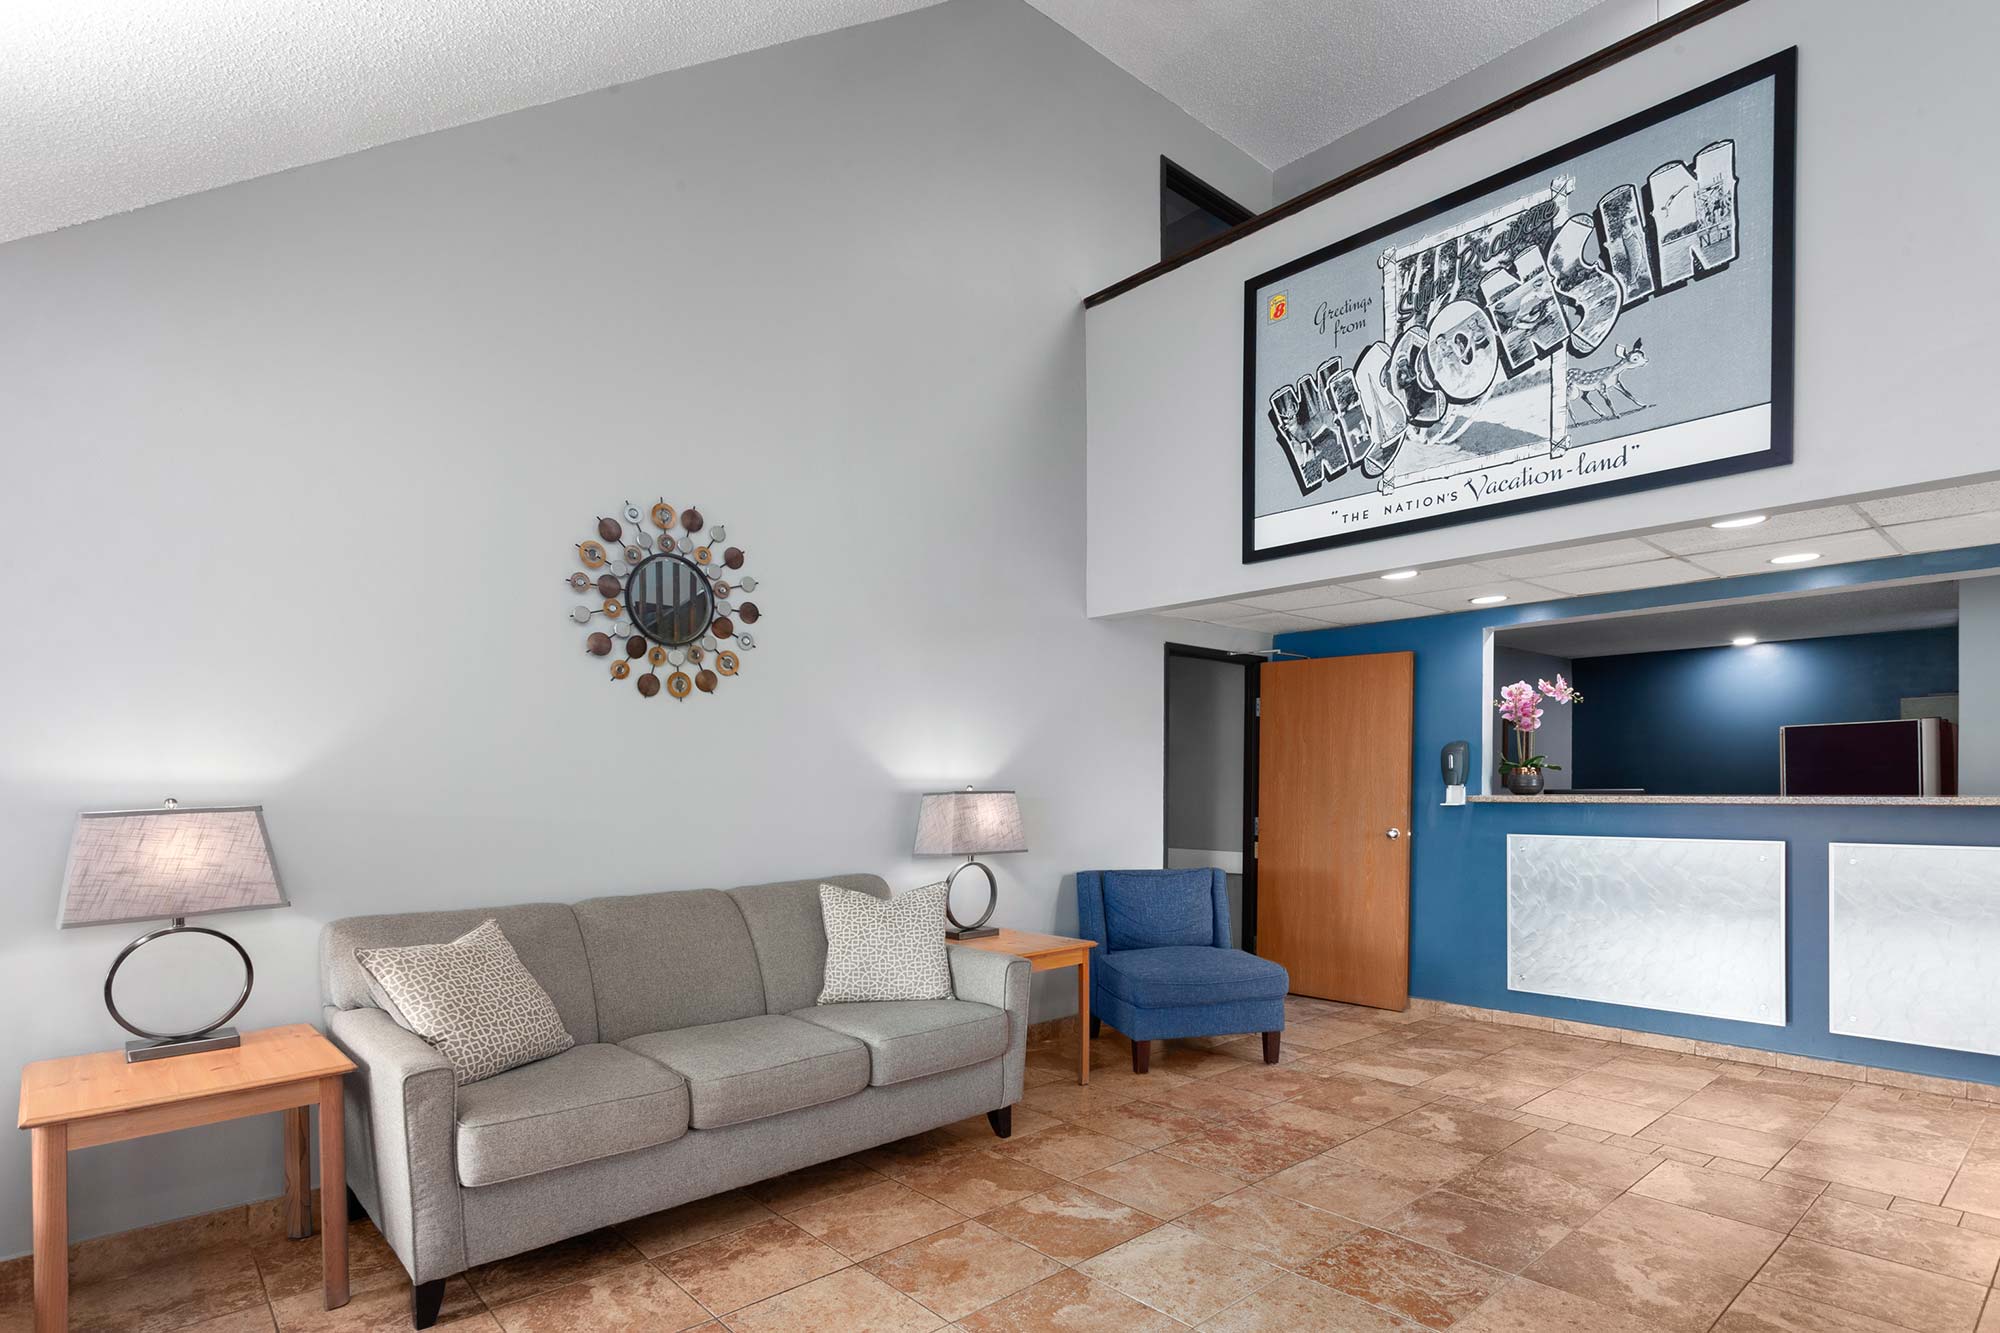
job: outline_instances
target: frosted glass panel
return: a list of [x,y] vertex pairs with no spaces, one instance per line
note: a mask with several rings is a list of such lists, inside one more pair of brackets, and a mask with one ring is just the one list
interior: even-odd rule
[[2000,1055],[2000,849],[1989,847],[1856,844],[1830,845],[1829,1027],[1832,1032]]
[[1757,841],[1589,837],[1512,834],[1508,839],[1507,933],[1509,989],[1782,1026],[1786,1020],[1785,843]]

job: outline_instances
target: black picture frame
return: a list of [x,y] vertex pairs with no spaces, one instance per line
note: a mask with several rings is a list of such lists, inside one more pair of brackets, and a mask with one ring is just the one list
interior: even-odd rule
[[[1793,461],[1794,385],[1794,246],[1797,118],[1796,103],[1797,48],[1793,46],[1490,175],[1424,205],[1245,280],[1243,314],[1242,563],[1251,564],[1449,526],[1788,465]],[[1254,545],[1256,460],[1265,407],[1259,396],[1256,355],[1260,288],[1450,212],[1497,191],[1554,170],[1576,156],[1598,149],[1722,96],[1767,80],[1774,81],[1773,124],[1771,310],[1771,441],[1768,450],[1550,493],[1491,503],[1469,512],[1447,512],[1412,518],[1381,527],[1334,533],[1262,548]]]

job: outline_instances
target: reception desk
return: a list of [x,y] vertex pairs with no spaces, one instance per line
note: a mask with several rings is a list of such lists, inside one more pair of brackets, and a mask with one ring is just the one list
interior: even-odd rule
[[1487,804],[1539,805],[1544,804],[1769,806],[1811,807],[1836,806],[1927,808],[1965,808],[2000,807],[2000,796],[1922,797],[1708,795],[1612,795],[1551,791],[1538,796],[1518,796],[1506,794],[1468,796],[1470,803]]
[[1500,843],[1506,1007],[1620,1023],[1614,1012],[1653,1015],[1628,1025],[1918,1071],[2000,1082],[2000,850],[1999,797],[1829,798],[1550,795],[1470,797],[1478,843]]

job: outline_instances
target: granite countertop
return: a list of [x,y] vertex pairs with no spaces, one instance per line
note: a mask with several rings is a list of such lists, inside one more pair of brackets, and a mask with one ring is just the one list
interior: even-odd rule
[[1918,807],[1925,808],[1976,807],[2000,807],[2000,795],[1972,795],[1948,797],[1787,796],[1749,795],[1745,796],[1572,794],[1567,792],[1551,791],[1538,796],[1490,795],[1469,795],[1467,803],[1514,804],[1673,804],[1708,805]]

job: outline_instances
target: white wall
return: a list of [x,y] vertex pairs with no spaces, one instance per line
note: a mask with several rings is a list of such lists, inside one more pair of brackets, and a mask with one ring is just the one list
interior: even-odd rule
[[[1988,433],[1965,419],[1963,387],[1985,383],[2000,345],[2000,330],[1978,314],[2000,298],[2000,270],[1965,259],[1993,239],[2000,184],[1984,145],[1953,128],[1984,123],[1990,104],[1991,53],[2000,38],[2000,9],[1982,0],[1940,0],[1900,8],[1848,0],[1755,0],[1597,76],[1089,311],[1089,612],[1101,616],[1356,576],[1414,563],[1473,559],[1541,545],[1703,521],[1747,506],[1788,506],[1981,474],[1995,467]],[[1616,119],[1794,44],[1800,48],[1797,217],[1796,463],[1792,466],[1428,531],[1254,565],[1240,563],[1243,283],[1246,278],[1373,225]],[[1953,329],[1919,358],[1900,357],[1893,385],[1874,370],[1921,329]]]
[[[946,866],[909,857],[917,792],[971,781],[1019,788],[1033,851],[996,860],[1005,924],[1074,929],[1073,870],[1160,860],[1162,641],[1221,635],[1181,622],[1092,623],[1083,617],[1083,294],[1157,258],[1160,152],[1240,198],[1269,194],[1264,171],[1016,0],[958,3],[610,90],[1,247],[0,699],[1,1067],[117,1044],[97,986],[130,931],[51,928],[74,812],[155,802],[262,801],[294,908],[231,919],[259,967],[248,1026],[317,1017],[317,930],[347,914],[728,884],[861,868],[912,886]],[[712,698],[644,700],[583,653],[564,580],[599,514],[664,495],[700,506],[749,552],[765,615],[744,672]],[[88,1151],[72,1164],[72,1225],[87,1236],[279,1192],[277,1119]],[[26,1146],[0,1158],[0,1255],[30,1246]],[[134,1013],[205,986],[154,972],[126,1000]],[[1038,1014],[1066,1013],[1074,990],[1065,972],[1038,994]]]
[[1996,685],[1995,663],[2000,661],[2000,577],[1966,578],[1959,583],[1959,791],[1964,794],[2000,794],[2000,685]]

